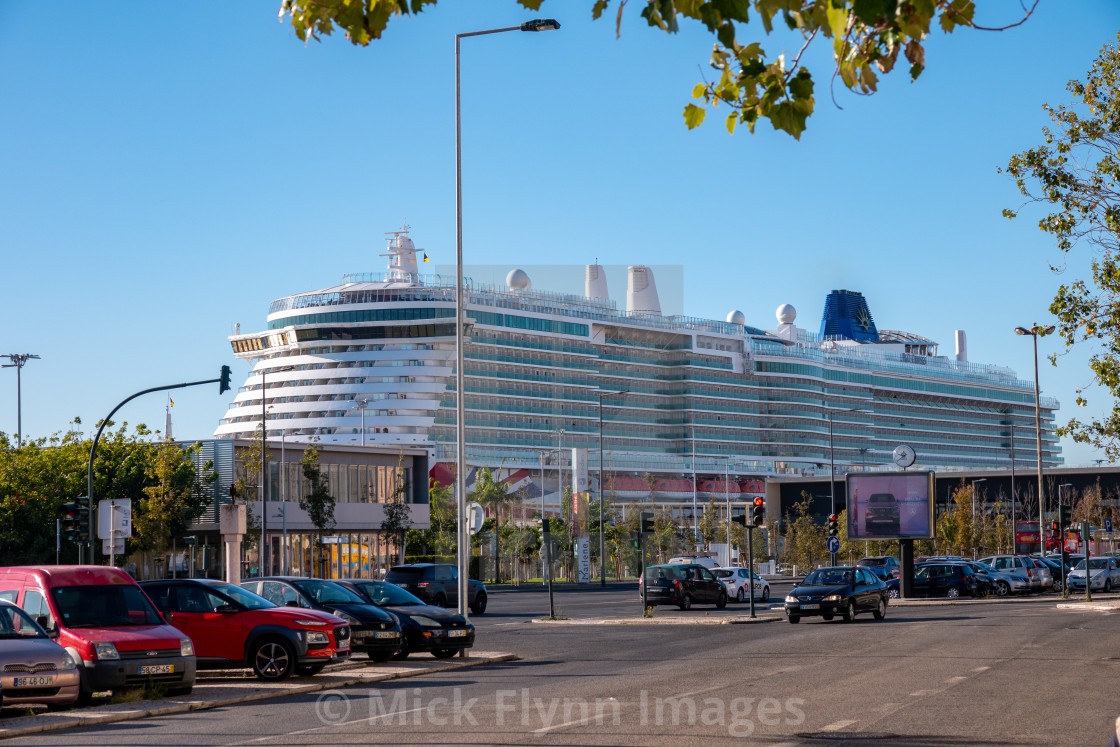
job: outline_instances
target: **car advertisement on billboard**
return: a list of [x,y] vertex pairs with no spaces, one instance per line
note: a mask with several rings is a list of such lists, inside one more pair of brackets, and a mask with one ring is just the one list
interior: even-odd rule
[[847,535],[848,539],[882,540],[907,539],[928,539],[933,537],[933,472],[852,473],[847,476]]

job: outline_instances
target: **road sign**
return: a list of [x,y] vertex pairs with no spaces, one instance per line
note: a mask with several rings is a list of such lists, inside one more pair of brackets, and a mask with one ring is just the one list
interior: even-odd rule
[[466,520],[468,532],[472,535],[476,535],[481,529],[486,516],[482,505],[474,501],[466,503]]
[[838,537],[832,536],[827,539],[827,549],[829,553],[837,553],[840,548],[840,542]]
[[1111,519],[1107,518],[1104,520],[1105,526],[1105,530],[1110,533],[1113,531]]
[[115,547],[114,548],[109,539],[103,540],[102,549],[103,554],[108,556],[113,555],[123,555],[125,550],[125,544],[124,539],[117,539]]
[[97,511],[97,535],[99,539],[108,540],[112,538],[120,540],[132,537],[132,507],[130,499],[99,500]]

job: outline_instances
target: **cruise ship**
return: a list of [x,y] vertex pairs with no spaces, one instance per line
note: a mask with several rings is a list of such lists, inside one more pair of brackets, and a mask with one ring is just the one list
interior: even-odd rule
[[[772,329],[750,326],[740,311],[731,311],[724,321],[662,314],[653,272],[646,266],[629,266],[624,306],[610,298],[603,266],[588,264],[583,295],[535,290],[526,271],[512,268],[503,287],[466,281],[465,401],[468,468],[498,467],[507,483],[541,497],[570,464],[569,448],[587,448],[589,466],[620,499],[652,494],[711,497],[761,492],[768,475],[826,474],[832,461],[839,471],[892,468],[892,450],[905,443],[917,453],[917,467],[941,471],[1035,464],[1035,398],[1033,385],[1005,367],[968,361],[964,331],[957,331],[955,355],[939,355],[937,343],[914,333],[877,328],[866,299],[858,291],[838,290],[827,295],[818,332],[799,326],[793,305],[780,306]],[[220,439],[247,438],[260,431],[263,396],[269,438],[284,433],[289,440],[429,449],[433,476],[449,483],[455,463],[455,277],[419,273],[419,251],[405,226],[388,234],[386,272],[346,274],[337,286],[286,296],[270,303],[264,330],[230,335],[233,352],[252,366],[214,435]],[[1041,399],[1043,466],[1063,463],[1053,424],[1057,401]]]

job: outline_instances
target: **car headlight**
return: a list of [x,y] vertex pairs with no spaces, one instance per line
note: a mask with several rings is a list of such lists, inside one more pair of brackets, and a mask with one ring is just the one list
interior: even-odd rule
[[182,638],[180,641],[180,655],[185,657],[194,655],[193,642],[188,638]]
[[359,626],[363,624],[362,621],[351,615],[340,610],[332,613],[333,614],[352,626]]
[[440,623],[428,617],[421,615],[411,615],[412,619],[418,624],[425,627],[441,627]]
[[308,644],[321,644],[325,645],[329,642],[327,634],[325,632],[315,631],[310,631],[306,633]]
[[790,603],[798,603],[799,599],[792,595],[790,595],[785,597],[785,602]]
[[837,602],[842,601],[843,597],[839,594],[832,594],[824,597],[822,601],[827,602]]
[[74,659],[68,651],[64,651],[59,669],[63,671],[72,670],[77,668],[77,664]]
[[95,656],[98,660],[119,660],[120,656],[116,647],[112,642],[100,641],[94,641],[93,645]]

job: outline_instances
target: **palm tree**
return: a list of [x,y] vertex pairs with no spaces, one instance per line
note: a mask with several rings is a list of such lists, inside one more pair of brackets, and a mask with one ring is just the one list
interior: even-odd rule
[[[510,506],[514,500],[514,496],[510,494],[508,487],[503,481],[495,479],[489,467],[483,467],[476,475],[474,491],[471,495],[472,500],[480,504],[489,513],[492,509],[495,520],[494,530],[499,539],[501,530],[501,508]],[[495,559],[495,582],[500,582],[500,552]]]

